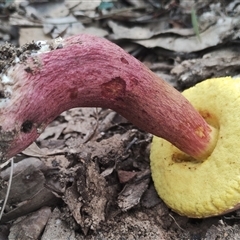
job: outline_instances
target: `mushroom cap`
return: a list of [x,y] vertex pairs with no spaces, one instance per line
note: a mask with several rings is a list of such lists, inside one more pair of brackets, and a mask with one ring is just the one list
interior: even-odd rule
[[206,80],[183,92],[183,94],[192,104],[209,124],[218,129],[217,140],[216,146],[210,156],[205,159],[201,162],[196,160],[182,152],[165,140],[157,137],[153,138],[150,155],[152,175],[155,187],[159,195],[168,206],[174,211],[182,215],[195,218],[203,218],[218,215],[232,211],[239,207],[240,199],[240,99],[240,79],[233,79],[230,77],[225,77]]

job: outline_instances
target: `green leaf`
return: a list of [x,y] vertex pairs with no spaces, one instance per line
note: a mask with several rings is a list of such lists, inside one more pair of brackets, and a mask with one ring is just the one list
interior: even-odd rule
[[192,8],[191,13],[191,19],[193,28],[196,35],[199,41],[200,43],[201,41],[201,39],[199,30],[199,26],[197,18],[196,11],[194,8]]

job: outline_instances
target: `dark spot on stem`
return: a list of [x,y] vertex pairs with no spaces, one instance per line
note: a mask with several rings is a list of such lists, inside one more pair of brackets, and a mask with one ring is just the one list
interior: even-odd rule
[[130,79],[131,85],[138,85],[138,80],[136,78],[132,77]]
[[28,73],[32,73],[33,71],[30,67],[26,67],[24,70]]
[[29,120],[27,120],[22,124],[21,129],[21,131],[25,133],[29,133],[32,129],[33,125],[33,122]]
[[125,95],[126,87],[126,83],[122,78],[118,77],[117,77],[115,78],[114,78],[108,82],[102,84],[101,87],[101,92],[103,97],[108,98],[115,98],[123,97]]
[[72,99],[73,100],[77,98],[78,94],[78,90],[75,88],[73,88],[69,90],[70,94],[70,99]]
[[126,59],[122,57],[121,60],[121,62],[128,65],[129,63]]

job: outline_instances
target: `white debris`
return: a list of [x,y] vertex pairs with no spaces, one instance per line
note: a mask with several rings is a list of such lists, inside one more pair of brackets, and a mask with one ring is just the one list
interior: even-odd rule
[[5,96],[8,98],[10,98],[12,94],[12,87],[10,86],[6,86],[4,92]]
[[21,62],[20,61],[20,60],[16,55],[14,62],[15,63]]
[[2,81],[2,84],[6,85],[7,84],[13,84],[13,82],[14,82],[12,78],[9,77],[5,74],[4,73],[1,77]]
[[62,43],[63,42],[63,38],[59,37],[55,39],[54,38],[54,43],[57,45]]
[[[9,103],[11,99],[13,92],[13,84],[14,86],[16,80],[15,77],[18,73],[14,72],[16,69],[15,67],[9,67],[8,69],[0,74],[0,108],[2,108],[6,107]],[[62,47],[63,40],[60,36],[59,38],[57,38],[53,41],[36,41],[36,45],[40,47],[37,51],[33,51],[29,56],[33,57],[40,54],[49,52],[53,49]],[[13,66],[18,63],[22,61],[20,59],[17,55],[12,62]],[[38,130],[39,134],[43,131],[40,127]]]
[[[49,45],[47,41],[37,41],[36,43],[40,48],[37,52],[37,54],[44,53],[51,51],[50,45]],[[33,53],[33,55],[36,55],[36,53]]]
[[[47,43],[49,42],[47,41],[41,40],[43,41],[36,41],[36,43],[40,48],[37,52],[33,52],[31,55],[31,56],[35,56],[42,53],[46,53],[51,51],[51,44]],[[55,39],[53,43],[54,47],[56,47],[60,45],[61,43],[62,45],[63,39],[60,37],[59,37]]]
[[14,79],[9,76],[11,76],[12,68],[8,69],[7,73],[3,74],[0,74],[0,81],[1,91],[0,104],[0,108],[5,108],[8,103],[9,103],[13,92],[12,91],[12,86],[14,83]]
[[0,99],[0,108],[2,108],[6,107],[6,106],[10,100],[9,98],[4,98]]

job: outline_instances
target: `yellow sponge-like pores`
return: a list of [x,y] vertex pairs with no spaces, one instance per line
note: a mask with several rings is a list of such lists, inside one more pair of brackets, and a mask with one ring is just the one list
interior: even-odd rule
[[193,87],[183,92],[183,94],[210,125],[218,129],[218,137],[216,145],[210,156],[202,162],[197,161],[186,155],[171,144],[163,139],[156,137],[153,138],[150,155],[152,176],[156,190],[165,203],[174,211],[185,216],[197,218],[202,218],[221,214],[233,210],[240,202],[240,79],[233,79],[229,77],[222,78],[210,79],[200,83]]

